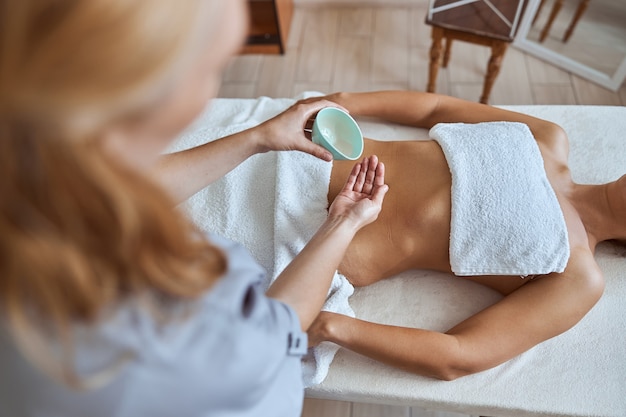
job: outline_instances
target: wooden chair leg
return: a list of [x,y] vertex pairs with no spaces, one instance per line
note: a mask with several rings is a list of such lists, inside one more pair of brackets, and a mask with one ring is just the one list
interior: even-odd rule
[[482,95],[480,99],[480,103],[487,104],[489,99],[490,93],[496,78],[499,73],[504,56],[508,47],[508,43],[500,41],[494,41],[491,47],[492,53],[488,63],[486,76],[485,77]]
[[578,6],[574,16],[567,29],[564,35],[563,40],[564,43],[568,41],[572,34],[578,22],[586,10],[589,4],[589,0],[581,0]]
[[542,30],[539,38],[539,42],[543,42],[547,36],[550,31],[552,25],[561,8],[563,4],[563,0],[555,0],[549,17],[547,22]]
[[448,37],[445,40],[445,46],[444,50],[442,66],[443,68],[447,68],[449,61],[451,53],[451,50],[453,39]]
[[435,92],[436,86],[436,82],[438,73],[438,69],[441,58],[443,32],[442,28],[434,27],[432,29],[432,42],[430,52],[429,79],[428,79],[427,92]]

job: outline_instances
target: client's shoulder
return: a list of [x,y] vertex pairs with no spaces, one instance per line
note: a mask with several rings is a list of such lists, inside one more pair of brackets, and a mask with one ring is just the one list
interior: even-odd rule
[[590,297],[599,299],[604,290],[605,284],[603,273],[596,261],[592,251],[587,245],[576,245],[571,248],[569,261],[565,272],[570,280],[577,286],[581,287],[582,292],[586,294]]
[[539,146],[545,162],[553,162],[561,165],[567,168],[567,164],[569,153],[569,140],[567,134],[563,128],[557,124],[547,121],[542,121],[541,123],[532,127],[532,131]]

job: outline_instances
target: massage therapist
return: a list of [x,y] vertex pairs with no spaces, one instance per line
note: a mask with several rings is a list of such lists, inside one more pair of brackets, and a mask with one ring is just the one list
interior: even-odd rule
[[360,228],[376,219],[388,187],[384,183],[384,166],[371,157],[356,164],[319,231],[264,295],[260,282],[264,272],[242,246],[213,235],[205,236],[173,207],[256,153],[277,150],[300,150],[330,161],[330,154],[304,137],[305,121],[330,102],[297,105],[258,127],[184,152],[160,156],[168,144],[180,133],[216,94],[222,69],[242,43],[246,26],[245,0],[0,0],[0,321],[0,416],[300,416],[303,397],[300,358],[307,348],[306,331],[324,302],[334,272],[351,238]]

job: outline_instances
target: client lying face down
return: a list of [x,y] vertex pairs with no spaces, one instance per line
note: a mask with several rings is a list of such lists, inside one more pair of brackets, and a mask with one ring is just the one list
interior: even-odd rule
[[[415,92],[379,92],[353,94],[339,93],[324,97],[348,109],[353,116],[375,117],[388,121],[429,129],[437,124],[455,122],[474,123],[496,121],[520,122],[527,125],[536,140],[545,171],[548,187],[563,225],[562,266],[551,271],[524,273],[478,274],[458,273],[451,258],[451,241],[455,235],[451,194],[453,183],[448,159],[455,155],[445,154],[441,144],[434,141],[381,142],[366,140],[364,154],[377,156],[387,165],[386,178],[390,190],[378,220],[360,231],[350,245],[339,269],[355,286],[365,286],[410,269],[428,269],[454,273],[496,290],[505,296],[501,301],[467,319],[444,333],[372,323],[330,312],[322,312],[309,330],[310,345],[328,341],[385,363],[422,375],[449,380],[495,367],[546,340],[566,331],[580,321],[601,297],[604,287],[604,277],[594,258],[595,247],[600,241],[626,238],[626,176],[608,184],[584,185],[573,183],[568,166],[568,139],[564,131],[555,124],[529,116],[448,97]],[[334,161],[328,198],[331,202],[341,188],[341,181],[349,172],[351,164],[344,161]],[[531,194],[526,201],[532,205],[535,196]]]

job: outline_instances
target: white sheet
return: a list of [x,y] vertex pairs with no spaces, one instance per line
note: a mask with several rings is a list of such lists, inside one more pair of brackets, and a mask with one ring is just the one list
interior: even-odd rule
[[[320,385],[307,390],[308,397],[399,405],[409,405],[429,409],[499,417],[572,416],[626,417],[626,250],[607,244],[598,248],[596,258],[606,278],[606,288],[603,296],[593,309],[572,329],[491,370],[450,382],[438,381],[400,371],[343,349],[338,352],[325,381]],[[482,286],[443,274],[426,271],[410,271],[365,288],[357,288],[350,302],[359,318],[384,323],[444,331],[465,318],[500,299],[498,294]],[[626,107],[592,106],[506,106],[506,108],[556,122],[565,128],[570,140],[570,165],[574,180],[583,183],[599,183],[614,180],[626,172]],[[425,130],[368,121],[360,124],[365,136],[386,140],[414,139],[428,137]]]
[[[546,416],[583,416],[626,417],[626,253],[610,245],[603,245],[598,249],[596,257],[606,277],[606,290],[601,300],[576,327],[494,369],[450,382],[443,382],[410,374],[381,364],[343,349],[338,352],[323,383],[307,390],[309,397],[414,406],[436,410],[455,411],[467,414],[505,417]],[[465,318],[500,299],[498,294],[480,285],[444,274],[426,271],[409,271],[366,288],[357,289],[349,301],[359,318],[378,322],[444,331]],[[567,130],[571,141],[570,162],[574,179],[578,182],[596,183],[613,180],[626,172],[626,107],[565,106],[518,106],[509,108],[557,122]],[[235,130],[252,115],[260,102],[256,100],[219,99],[214,101],[209,114],[220,113],[219,124]],[[365,136],[383,140],[428,138],[425,130],[366,120],[358,120]],[[204,129],[208,129],[201,118],[190,130],[201,139]]]

